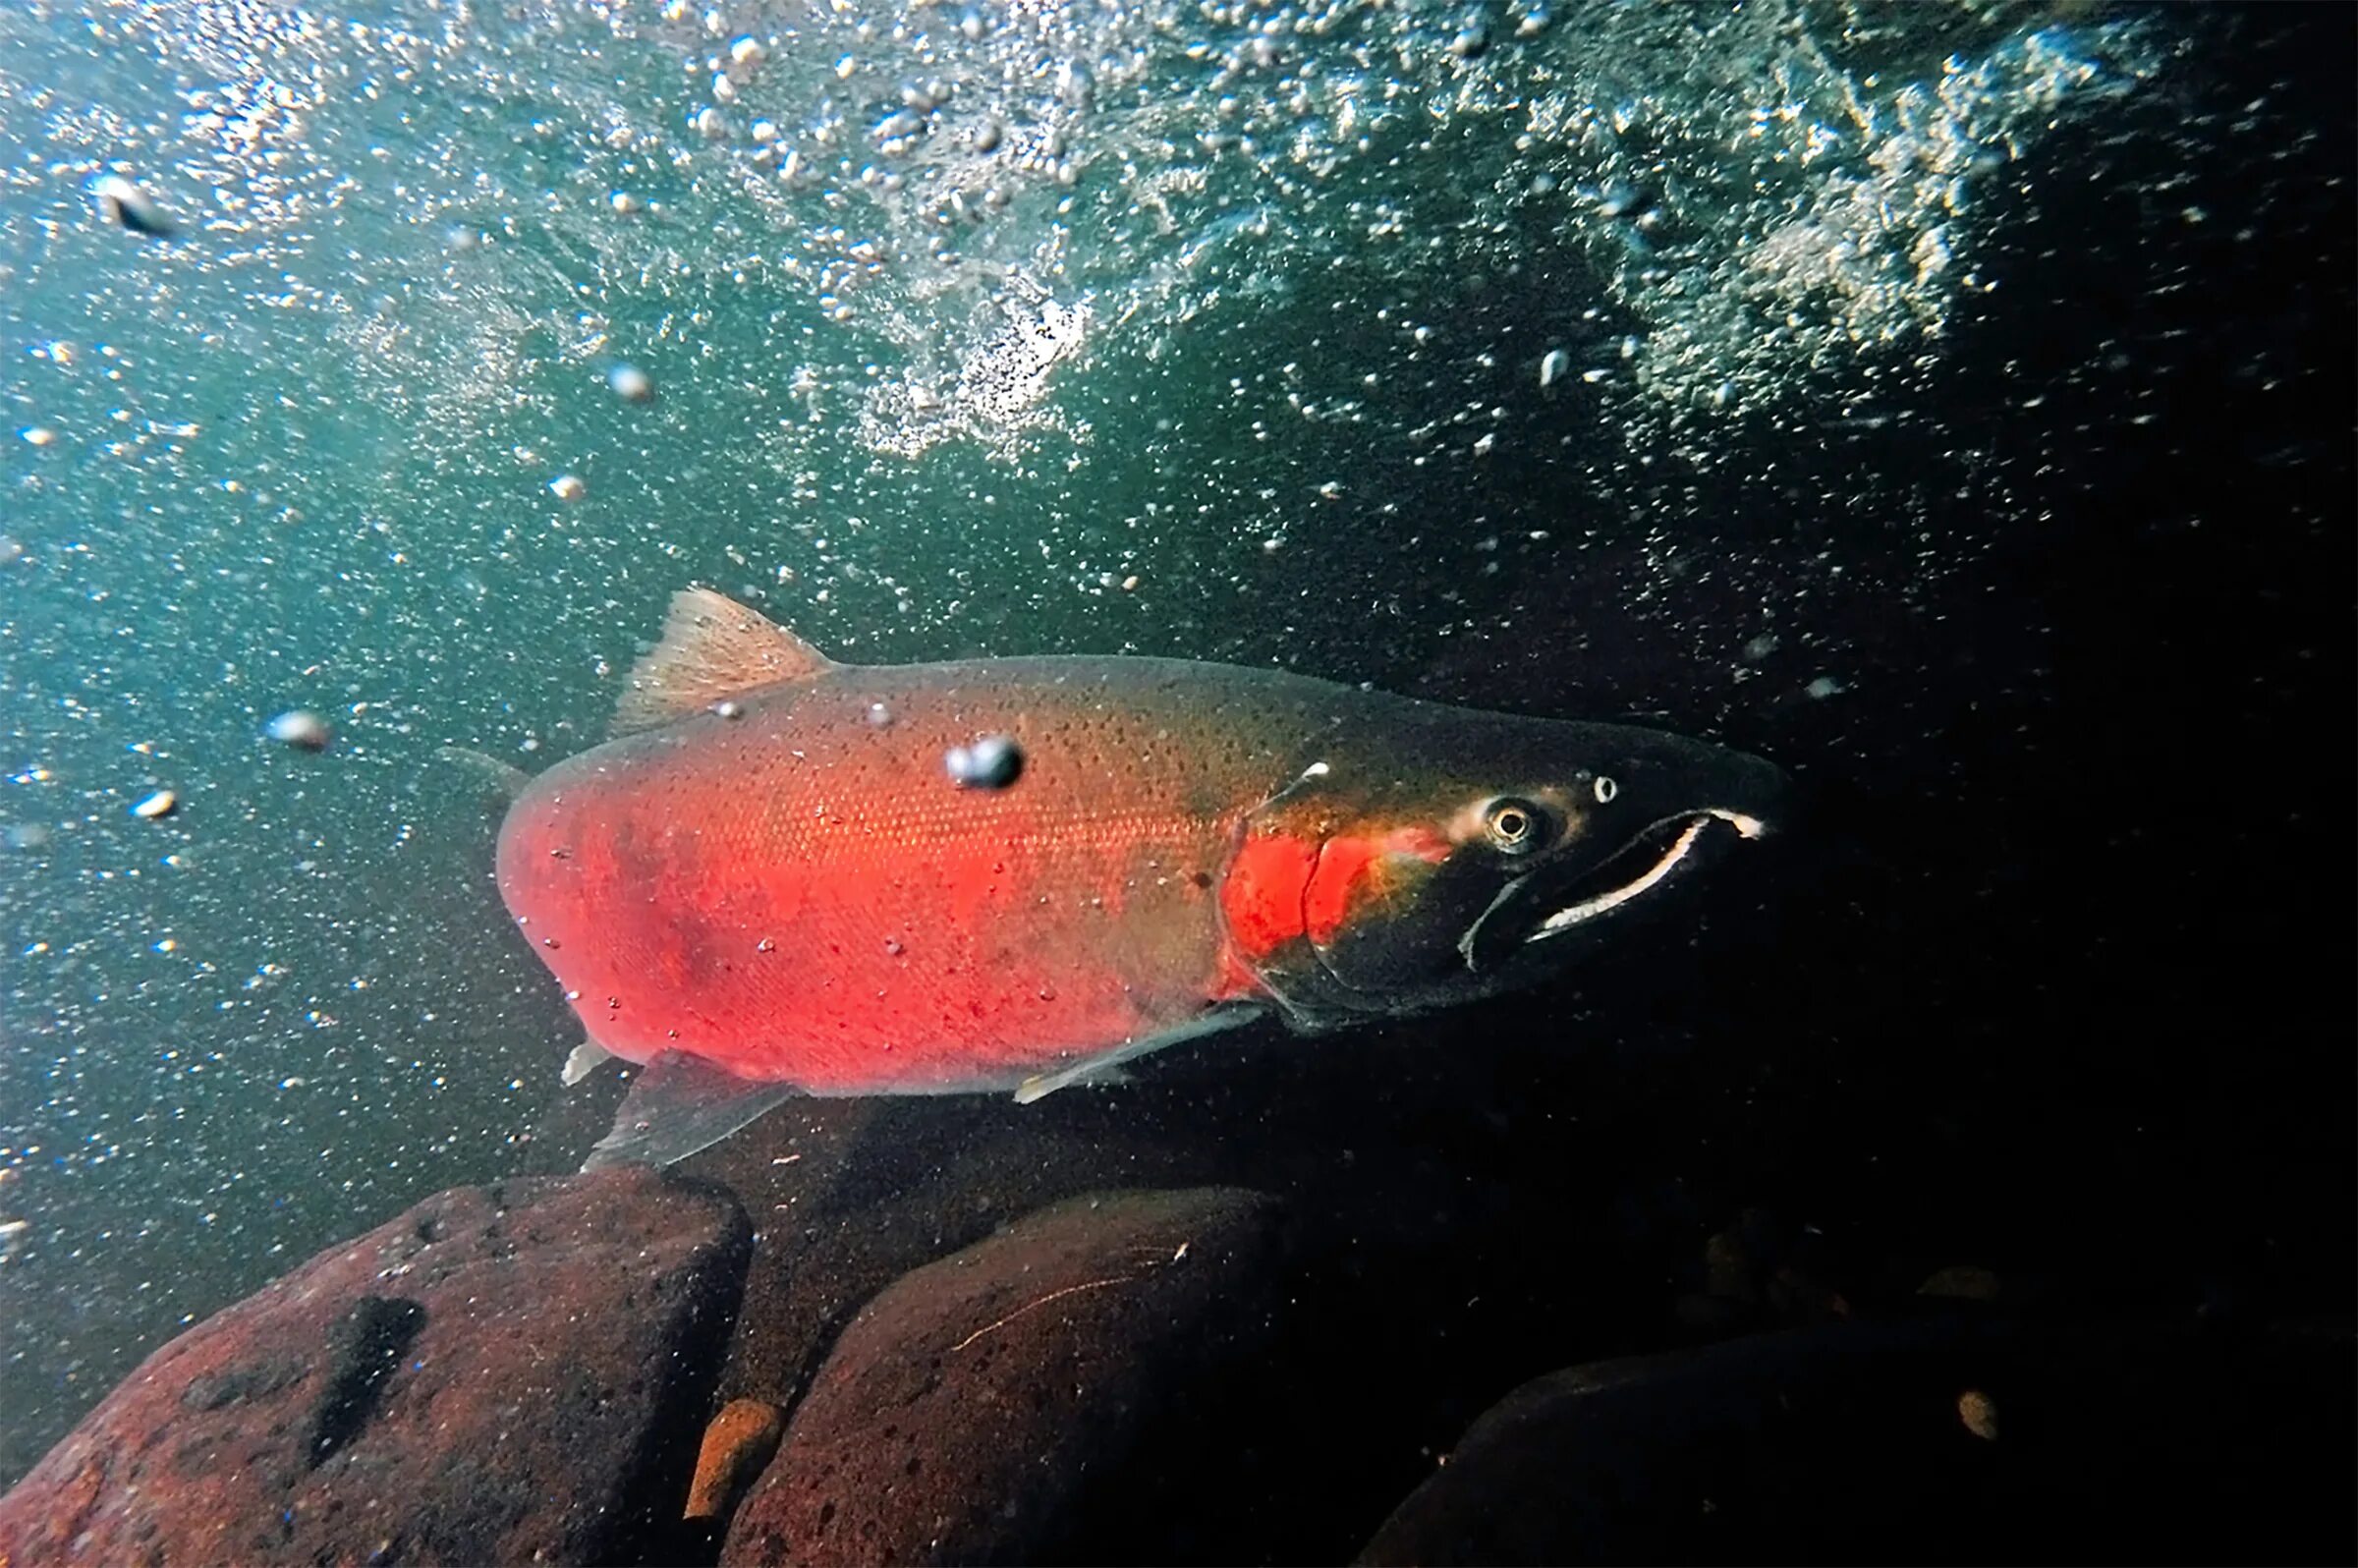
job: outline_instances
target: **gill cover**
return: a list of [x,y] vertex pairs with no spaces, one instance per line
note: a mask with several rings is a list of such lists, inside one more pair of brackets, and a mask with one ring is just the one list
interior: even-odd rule
[[1407,1012],[1465,994],[1474,980],[1465,940],[1559,831],[1556,815],[1539,803],[1447,779],[1420,788],[1396,778],[1371,785],[1335,768],[1318,766],[1250,815],[1222,896],[1233,949],[1301,1023],[1317,1024],[1374,1012]]
[[1512,873],[1501,868],[1496,855],[1480,842],[1454,842],[1433,820],[1376,818],[1345,825],[1326,841],[1307,892],[1307,935],[1324,970],[1345,991],[1396,1000],[1453,980],[1465,966],[1459,938],[1476,925]]

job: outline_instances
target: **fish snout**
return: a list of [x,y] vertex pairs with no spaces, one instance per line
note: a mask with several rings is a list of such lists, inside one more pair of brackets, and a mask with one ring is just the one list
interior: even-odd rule
[[1778,765],[1748,753],[1723,749],[1698,804],[1700,812],[1727,824],[1744,840],[1762,840],[1781,830],[1790,817],[1795,790],[1793,778]]

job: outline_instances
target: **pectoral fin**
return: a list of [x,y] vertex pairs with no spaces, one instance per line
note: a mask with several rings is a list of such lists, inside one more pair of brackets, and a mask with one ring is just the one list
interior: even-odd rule
[[1029,1077],[1017,1088],[1014,1098],[1018,1104],[1029,1104],[1057,1090],[1077,1084],[1102,1084],[1127,1082],[1129,1077],[1119,1064],[1166,1047],[1245,1024],[1263,1016],[1263,1009],[1256,1004],[1223,1005],[1176,1027],[1136,1038],[1053,1072]]
[[1059,1089],[1079,1085],[1109,1086],[1133,1082],[1133,1075],[1118,1065],[1095,1058],[1051,1073],[1031,1076],[1018,1086],[1014,1097],[1017,1104],[1028,1104]]
[[562,1067],[561,1079],[564,1086],[571,1087],[581,1082],[605,1061],[612,1059],[611,1053],[591,1039],[586,1038],[573,1048]]
[[644,1163],[659,1167],[669,1165],[725,1138],[798,1092],[790,1084],[751,1082],[680,1052],[666,1052],[642,1069],[618,1112],[612,1131],[593,1147],[582,1169],[588,1171],[619,1163]]

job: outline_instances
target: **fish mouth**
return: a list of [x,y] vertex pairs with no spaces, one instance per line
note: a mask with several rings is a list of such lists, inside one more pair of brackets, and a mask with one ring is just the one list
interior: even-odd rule
[[1537,870],[1506,885],[1460,939],[1459,947],[1468,969],[1484,973],[1510,962],[1512,955],[1600,920],[1667,884],[1685,880],[1685,873],[1712,857],[1712,851],[1732,841],[1764,838],[1771,830],[1763,818],[1733,809],[1707,808],[1663,817],[1634,835],[1605,860],[1569,879],[1555,880]]
[[1526,944],[1547,940],[1606,915],[1670,880],[1716,838],[1734,837],[1754,841],[1767,835],[1768,823],[1755,815],[1727,809],[1709,808],[1661,819],[1636,835],[1619,851],[1555,894],[1572,893],[1573,899],[1543,919],[1523,939]]

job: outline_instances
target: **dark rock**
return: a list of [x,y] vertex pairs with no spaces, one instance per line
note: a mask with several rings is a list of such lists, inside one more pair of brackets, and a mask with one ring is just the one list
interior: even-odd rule
[[1031,1561],[1071,1555],[1107,1505],[1102,1482],[1137,1483],[1137,1455],[1153,1430],[1183,1417],[1189,1397],[1260,1343],[1270,1313],[1276,1204],[1249,1190],[1215,1188],[1173,1192],[1121,1192],[1075,1199],[1023,1218],[1000,1234],[908,1275],[881,1292],[847,1327],[792,1418],[779,1452],[738,1513],[720,1557],[728,1564]]
[[2237,1337],[2176,1328],[2036,1327],[1976,1317],[1825,1327],[1566,1370],[1526,1384],[1475,1422],[1454,1453],[1392,1513],[1358,1559],[1367,1565],[1659,1560],[1997,1560],[2030,1539],[2064,1559],[2185,1560],[2227,1558],[2256,1519],[2296,1556],[2346,1539],[2352,1336],[2348,1323]]
[[1851,1316],[1849,1299],[1827,1278],[1825,1250],[1810,1232],[1785,1225],[1766,1211],[1748,1207],[1729,1228],[1712,1233],[1705,1242],[1699,1265],[1700,1290],[1683,1291],[1673,1301],[1673,1316],[1683,1327],[1724,1338],[1744,1329],[1804,1326]]
[[114,1391],[0,1502],[0,1563],[605,1562],[637,1555],[678,1509],[747,1265],[751,1227],[729,1195],[628,1166],[581,1178],[536,1178],[442,1193],[171,1340]]
[[[1634,1260],[1585,1219],[1660,1127],[1629,1140],[1565,1142],[1544,1106],[1516,1114],[1511,1138],[1495,1116],[1501,1076],[1480,1051],[1448,1048],[1414,1027],[1324,1040],[1287,1042],[1274,1027],[1146,1058],[1133,1084],[1065,1090],[1030,1105],[982,1095],[792,1101],[685,1164],[740,1194],[759,1230],[722,1394],[794,1408],[855,1315],[893,1281],[1075,1194],[1237,1185],[1278,1195],[1285,1210],[1285,1312],[1250,1379],[1193,1388],[1133,1460],[1124,1505],[1072,1523],[1066,1555],[1172,1561],[1344,1561],[1365,1542],[1368,1529],[1424,1473],[1416,1452],[1455,1437],[1497,1390],[1564,1357],[1565,1345],[1637,1342],[1659,1326],[1654,1295],[1596,1291],[1591,1279],[1638,1267],[1658,1278],[1659,1251],[1702,1234],[1690,1208],[1664,1216]],[[1368,1375],[1370,1347],[1387,1363],[1382,1377]]]

